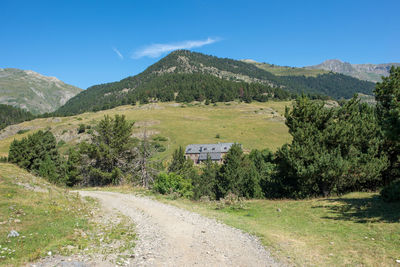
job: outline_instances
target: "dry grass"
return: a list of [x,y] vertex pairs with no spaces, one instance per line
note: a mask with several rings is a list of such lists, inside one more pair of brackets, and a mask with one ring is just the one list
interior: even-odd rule
[[[238,142],[242,144],[245,149],[264,148],[276,149],[291,139],[281,115],[284,113],[285,106],[292,104],[288,102],[275,102],[271,101],[263,103],[240,104],[236,102],[220,103],[216,106],[194,105],[186,105],[167,103],[150,104],[141,106],[123,106],[95,113],[87,113],[63,118],[59,121],[50,119],[39,119],[19,124],[21,128],[34,125],[39,128],[46,129],[50,128],[52,132],[59,136],[61,132],[69,131],[75,134],[67,143],[66,147],[79,141],[80,136],[76,134],[79,123],[94,125],[106,115],[113,116],[117,114],[125,115],[128,120],[137,122],[134,133],[139,134],[146,128],[148,132],[152,132],[168,138],[167,142],[163,143],[167,149],[158,156],[163,159],[168,159],[174,150],[180,145],[185,146],[192,143]],[[0,156],[7,156],[10,143],[15,139],[19,139],[34,132],[33,130],[24,134],[11,136],[0,141]],[[215,138],[218,133],[221,138]]]

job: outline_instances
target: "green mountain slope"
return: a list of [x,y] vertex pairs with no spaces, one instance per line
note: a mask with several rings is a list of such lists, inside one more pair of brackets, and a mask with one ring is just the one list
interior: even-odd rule
[[326,73],[313,77],[286,75],[288,76],[278,76],[253,64],[237,60],[215,57],[185,50],[179,50],[171,53],[146,69],[145,71],[137,75],[126,78],[118,82],[96,85],[89,88],[73,98],[57,111],[57,115],[69,115],[81,113],[87,111],[96,111],[130,103],[135,100],[140,100],[144,102],[154,99],[165,101],[175,100],[182,102],[207,99],[215,101],[229,101],[236,98],[241,98],[245,100],[264,100],[271,97],[284,99],[300,93],[338,98],[350,98],[356,93],[372,94],[374,84],[336,73]]
[[72,97],[82,91],[81,89],[71,85],[66,84],[54,77],[47,77],[32,71],[10,68],[0,69],[0,103],[10,105],[27,110],[34,114],[38,114],[48,112],[52,112],[67,102]]
[[261,69],[265,70],[272,73],[273,74],[279,76],[297,76],[316,77],[321,74],[325,74],[329,73],[329,71],[321,69],[313,69],[302,67],[302,68],[286,66],[282,66],[271,64],[258,62],[250,59],[244,59],[243,62],[249,63],[254,65]]
[[374,82],[382,82],[381,76],[388,76],[391,66],[400,66],[400,63],[395,63],[373,64],[353,64],[335,59],[332,60],[327,60],[320,64],[312,66],[306,67],[307,69],[314,70],[320,70],[331,71],[347,75],[363,80]]

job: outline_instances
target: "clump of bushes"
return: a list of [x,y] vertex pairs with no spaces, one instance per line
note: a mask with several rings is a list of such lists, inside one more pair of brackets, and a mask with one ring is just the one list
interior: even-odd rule
[[246,200],[242,197],[240,197],[230,192],[225,196],[226,197],[220,199],[216,204],[216,209],[221,209],[228,208],[237,210],[239,209],[243,209],[245,208],[245,204],[244,200]]
[[400,201],[400,179],[397,179],[390,184],[386,186],[381,190],[380,194],[382,199],[386,202],[395,202]]
[[180,197],[191,198],[193,195],[192,186],[192,182],[190,179],[186,179],[179,175],[173,172],[168,173],[160,173],[156,178],[153,185],[153,191],[163,194],[172,194],[177,195]]
[[28,130],[30,129],[24,129],[20,130],[16,133],[19,134],[23,134],[30,131]]
[[155,136],[152,138],[154,141],[159,141],[164,142],[168,140],[166,137],[159,135]]

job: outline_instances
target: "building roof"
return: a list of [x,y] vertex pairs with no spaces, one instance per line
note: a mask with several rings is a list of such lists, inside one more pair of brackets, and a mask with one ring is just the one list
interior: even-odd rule
[[[210,152],[210,155],[214,153],[224,153],[228,152],[231,147],[234,143],[219,143],[215,144],[191,144],[186,147],[185,153],[188,154],[201,154],[205,153],[205,155],[209,154]],[[204,156],[206,157],[205,159],[208,157]]]

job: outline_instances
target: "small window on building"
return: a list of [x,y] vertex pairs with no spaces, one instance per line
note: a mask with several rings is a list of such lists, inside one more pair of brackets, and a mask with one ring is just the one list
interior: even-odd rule
[[227,148],[228,147],[224,147],[225,151]]

